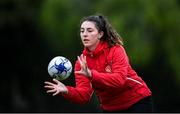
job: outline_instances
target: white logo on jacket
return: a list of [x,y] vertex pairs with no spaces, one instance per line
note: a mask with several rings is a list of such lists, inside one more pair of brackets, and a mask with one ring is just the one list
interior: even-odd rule
[[107,65],[105,68],[105,71],[109,73],[113,72],[112,71],[111,67],[109,66],[111,65]]

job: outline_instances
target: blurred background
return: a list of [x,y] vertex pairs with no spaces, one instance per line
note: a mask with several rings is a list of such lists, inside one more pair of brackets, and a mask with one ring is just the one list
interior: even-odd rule
[[[66,100],[60,96],[53,97],[49,94],[47,94],[44,88],[44,81],[50,81],[51,79],[47,71],[47,66],[50,60],[55,56],[62,55],[68,58],[74,65],[77,55],[80,54],[83,48],[79,36],[79,22],[82,17],[100,13],[105,15],[109,20],[112,25],[124,39],[124,46],[130,59],[132,66],[145,81],[153,93],[154,105],[155,112],[180,112],[180,45],[180,0],[0,0],[0,54],[1,59],[0,102],[0,112],[101,112],[96,96],[94,94],[90,103],[83,105],[74,104]],[[75,86],[73,73],[67,80],[63,81],[66,85]]]

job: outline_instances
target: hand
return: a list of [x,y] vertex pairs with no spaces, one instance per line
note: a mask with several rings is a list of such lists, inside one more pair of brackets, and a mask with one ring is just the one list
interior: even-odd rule
[[84,75],[88,77],[89,78],[93,77],[92,76],[91,71],[88,67],[87,65],[86,56],[82,55],[81,58],[78,56],[78,60],[80,64],[81,68],[81,70],[79,71],[75,71],[75,73]]
[[65,85],[56,79],[54,79],[52,80],[56,83],[47,82],[49,81],[44,82],[45,84],[44,88],[48,89],[47,90],[47,93],[52,93],[53,95],[54,96],[60,93],[68,93],[68,90]]

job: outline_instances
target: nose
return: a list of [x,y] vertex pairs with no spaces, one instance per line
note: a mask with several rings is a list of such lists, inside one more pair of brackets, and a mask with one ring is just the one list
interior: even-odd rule
[[87,31],[84,31],[82,34],[83,37],[87,37],[88,36]]

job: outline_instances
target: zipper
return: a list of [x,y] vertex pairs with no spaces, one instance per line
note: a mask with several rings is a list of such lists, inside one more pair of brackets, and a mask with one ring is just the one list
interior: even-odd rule
[[136,80],[131,78],[127,78],[127,79],[135,82],[141,85],[144,85],[142,83]]

